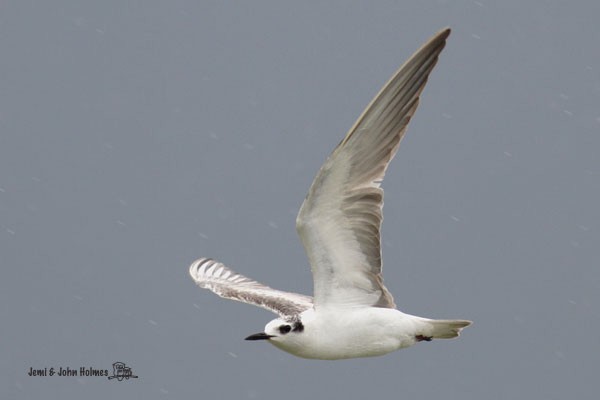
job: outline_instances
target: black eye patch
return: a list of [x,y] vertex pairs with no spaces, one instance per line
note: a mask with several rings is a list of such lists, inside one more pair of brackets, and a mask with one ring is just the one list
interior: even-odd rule
[[293,327],[293,331],[296,332],[302,332],[304,329],[304,327],[302,323],[300,322],[295,322]]
[[279,328],[280,333],[282,334],[286,334],[291,331],[291,326],[289,325],[281,325]]

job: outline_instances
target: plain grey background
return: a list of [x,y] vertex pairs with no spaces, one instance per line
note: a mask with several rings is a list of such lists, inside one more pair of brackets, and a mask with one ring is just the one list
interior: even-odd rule
[[[188,398],[333,399],[384,397],[403,399],[596,399],[600,356],[600,210],[600,3],[596,1],[431,1],[339,2],[63,1],[3,1],[0,7],[0,372],[1,398],[22,399]],[[423,95],[422,103],[385,180],[384,263],[385,281],[403,311],[435,318],[469,318],[475,322],[458,340],[428,342],[384,357],[331,362],[298,359],[269,345],[242,341],[245,336],[261,330],[273,315],[261,309],[221,299],[194,286],[186,268],[198,256],[212,256],[241,273],[280,289],[312,293],[311,275],[294,227],[295,215],[318,168],[383,83],[431,35],[447,25],[454,30]],[[120,383],[102,378],[28,377],[29,367],[110,368],[114,361],[125,361],[139,378]]]

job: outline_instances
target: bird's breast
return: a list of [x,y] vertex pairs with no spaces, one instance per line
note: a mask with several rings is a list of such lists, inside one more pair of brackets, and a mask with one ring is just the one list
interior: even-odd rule
[[286,338],[280,341],[272,340],[271,343],[277,347],[296,356],[304,358],[333,360],[338,359],[379,356],[414,344],[414,331],[413,324],[399,311],[391,309],[366,308],[362,309],[339,310],[332,312],[315,313],[312,319],[303,322],[305,327],[303,332]]

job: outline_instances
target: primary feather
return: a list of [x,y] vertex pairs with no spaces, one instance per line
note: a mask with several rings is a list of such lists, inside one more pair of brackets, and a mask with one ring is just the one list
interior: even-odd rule
[[312,307],[312,297],[304,295],[276,290],[234,272],[221,263],[209,258],[201,258],[192,263],[189,269],[190,275],[199,287],[210,290],[221,297],[255,305],[269,310],[285,318],[289,318],[302,312]]
[[416,52],[392,77],[368,106],[319,171],[299,212],[296,223],[297,229],[309,259],[313,274],[315,307],[328,305],[345,306],[368,306],[395,308],[393,297],[383,284],[381,272],[382,266],[380,239],[380,230],[382,221],[383,191],[380,186],[389,163],[397,152],[400,142],[419,103],[419,97],[451,30],[446,29],[439,32]]

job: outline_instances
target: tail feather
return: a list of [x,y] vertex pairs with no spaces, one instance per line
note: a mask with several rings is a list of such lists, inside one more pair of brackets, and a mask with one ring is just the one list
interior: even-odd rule
[[462,329],[470,325],[473,322],[466,320],[428,320],[429,324],[431,328],[431,333],[427,335],[435,339],[447,339],[454,338],[459,336]]

